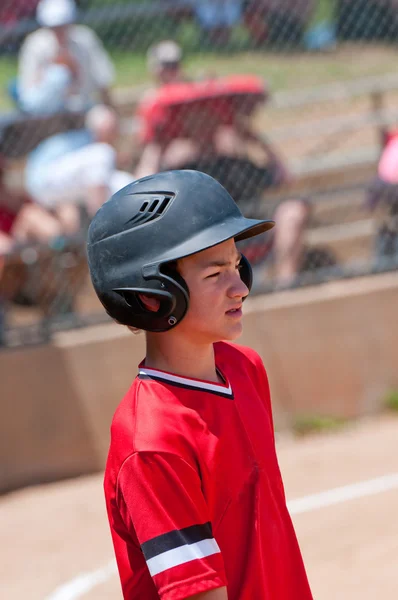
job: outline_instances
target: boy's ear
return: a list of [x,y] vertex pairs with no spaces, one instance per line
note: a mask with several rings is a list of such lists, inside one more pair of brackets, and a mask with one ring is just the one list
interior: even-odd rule
[[157,312],[159,310],[160,306],[160,300],[152,296],[147,295],[139,293],[138,297],[140,301],[144,307],[146,309],[153,312]]

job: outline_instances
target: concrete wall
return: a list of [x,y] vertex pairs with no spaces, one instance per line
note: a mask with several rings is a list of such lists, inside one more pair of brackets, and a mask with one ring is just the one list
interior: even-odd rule
[[137,338],[120,326],[106,325],[100,327],[57,335],[50,345],[20,350],[0,352],[1,408],[0,435],[0,492],[27,484],[53,480],[97,471],[103,468],[109,441],[109,428],[113,412],[118,402],[127,390],[136,373],[136,365],[144,356],[144,337]]
[[276,420],[283,424],[291,415],[304,413],[330,415],[348,418],[373,412],[379,408],[386,392],[398,386],[398,273],[389,274],[329,283],[316,287],[262,297],[253,298],[246,310],[244,333],[240,341],[245,344],[249,344],[260,353],[268,369],[273,396]]
[[[253,347],[261,354],[269,374],[276,424],[282,428],[296,414],[308,413],[352,417],[377,410],[386,391],[398,386],[398,273],[326,284],[297,291],[256,297],[246,302],[243,334],[239,342]],[[144,355],[144,335],[134,336],[124,328],[112,324],[58,334],[49,346],[0,352],[1,407],[0,436],[0,492],[31,483],[56,479],[101,470],[105,462],[109,439],[109,426],[114,409],[135,376],[137,365]]]

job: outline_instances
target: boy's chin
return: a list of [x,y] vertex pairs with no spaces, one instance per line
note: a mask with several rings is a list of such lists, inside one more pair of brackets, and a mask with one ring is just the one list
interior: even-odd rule
[[242,335],[243,328],[241,323],[235,325],[235,327],[225,332],[223,336],[220,340],[227,341],[233,341],[240,337],[241,333]]

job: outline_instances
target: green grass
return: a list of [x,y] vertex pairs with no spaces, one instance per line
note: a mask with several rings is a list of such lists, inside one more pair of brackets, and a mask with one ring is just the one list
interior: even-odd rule
[[398,412],[398,389],[396,389],[389,392],[388,392],[384,400],[384,404],[388,410],[395,412]]
[[0,59],[0,109],[4,109],[11,108],[12,104],[8,97],[7,93],[6,88],[8,81],[14,77],[16,73],[17,67],[17,62],[15,58],[11,57],[7,57],[1,56]]
[[319,22],[328,21],[332,21],[334,16],[335,4],[336,4],[335,0],[318,0],[311,21],[311,25]]
[[[231,55],[209,52],[197,54],[187,54],[186,67],[187,73],[194,77],[209,73],[224,75],[235,73],[253,73],[266,79],[272,91],[307,88],[369,76],[395,72],[396,49],[379,46],[365,46],[345,45],[335,52],[327,54],[311,54],[303,53],[291,54],[256,52],[237,52]],[[149,83],[144,53],[113,51],[111,53],[116,69],[116,86],[134,86]],[[6,89],[7,82],[16,74],[17,63],[15,58],[0,57],[0,109],[11,108]]]
[[345,420],[336,417],[306,414],[308,415],[300,415],[295,418],[292,427],[295,434],[299,436],[309,435],[309,434],[332,431],[341,428],[346,422]]
[[[344,46],[331,54],[305,53],[288,54],[264,52],[236,52],[231,55],[212,52],[188,53],[186,60],[186,71],[193,77],[209,73],[224,75],[235,73],[250,73],[258,75],[267,80],[272,91],[304,88],[369,76],[395,72],[396,49],[379,46],[356,46],[352,44]],[[118,86],[142,84],[148,82],[144,54],[115,51],[112,56],[116,66]]]

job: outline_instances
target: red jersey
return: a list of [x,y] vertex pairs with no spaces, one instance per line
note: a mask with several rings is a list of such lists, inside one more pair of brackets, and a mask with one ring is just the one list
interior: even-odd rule
[[227,343],[218,343],[214,346],[217,369],[225,384],[213,383],[175,375],[140,365],[139,374],[117,410],[112,424],[111,441],[104,482],[107,509],[124,597],[129,600],[176,600],[226,585],[229,600],[311,600],[311,594],[297,541],[286,503],[275,447],[268,380],[261,358],[252,350]]

